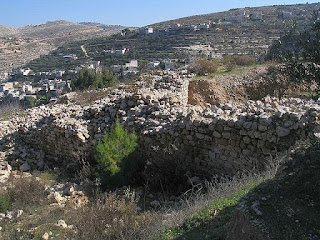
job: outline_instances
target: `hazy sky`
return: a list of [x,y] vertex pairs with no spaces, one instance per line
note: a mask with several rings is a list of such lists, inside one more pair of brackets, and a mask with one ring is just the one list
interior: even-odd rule
[[[306,1],[298,0],[232,0],[219,1],[213,0],[121,0],[29,0],[0,0],[0,25],[15,27],[24,26],[30,24],[38,24],[49,21],[60,19],[76,22],[88,21],[127,26],[144,26],[153,23],[188,16],[223,11],[233,8],[289,4],[306,3]],[[310,0],[309,3],[320,2]]]

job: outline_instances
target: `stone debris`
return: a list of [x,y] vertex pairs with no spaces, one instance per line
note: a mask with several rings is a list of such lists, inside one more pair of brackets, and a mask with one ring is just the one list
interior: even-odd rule
[[[0,121],[0,168],[0,182],[11,171],[9,165],[22,171],[29,171],[35,169],[42,170],[48,167],[52,168],[56,166],[71,167],[77,164],[86,157],[91,147],[103,137],[104,132],[108,131],[117,119],[127,128],[135,131],[139,137],[140,144],[147,153],[160,155],[162,151],[154,151],[154,149],[164,149],[172,146],[175,154],[185,160],[186,167],[200,173],[219,174],[232,174],[240,170],[263,164],[267,158],[293,145],[295,141],[312,136],[312,129],[319,128],[320,101],[306,100],[290,98],[280,100],[269,96],[259,101],[248,101],[243,105],[237,106],[227,103],[204,108],[188,104],[188,86],[191,75],[181,72],[172,72],[168,71],[159,73],[147,81],[143,80],[137,82],[132,86],[122,86],[112,90],[103,98],[85,107],[71,103],[76,93],[67,94],[70,104],[58,104],[51,106],[42,106],[27,110],[25,114],[10,121]],[[62,205],[64,196],[69,197],[76,195],[70,186],[65,193],[61,192],[53,197]]]
[[48,195],[47,198],[51,200],[53,200],[54,204],[57,204],[62,207],[66,206],[67,203],[70,203],[73,207],[77,208],[83,206],[88,203],[88,199],[84,194],[82,190],[82,186],[78,184],[68,182],[64,184],[61,183],[46,187],[46,191]]

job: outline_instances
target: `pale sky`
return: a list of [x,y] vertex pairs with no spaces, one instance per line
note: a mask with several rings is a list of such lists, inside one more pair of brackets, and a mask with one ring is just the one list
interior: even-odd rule
[[[306,1],[292,0],[283,1],[277,0],[229,0],[225,1],[207,0],[148,0],[124,0],[120,1],[100,0],[1,0],[0,7],[0,25],[11,27],[19,27],[31,24],[33,25],[60,19],[75,22],[96,22],[108,24],[139,27],[154,23],[188,16],[224,11],[234,8],[291,4],[306,3]],[[319,1],[307,1],[311,4]]]

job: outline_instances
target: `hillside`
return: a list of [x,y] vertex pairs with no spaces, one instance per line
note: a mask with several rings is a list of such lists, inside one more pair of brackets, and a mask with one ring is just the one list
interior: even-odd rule
[[298,151],[288,157],[287,161],[280,169],[273,180],[268,181],[258,186],[245,197],[241,200],[237,209],[234,214],[229,226],[227,240],[245,239],[274,240],[307,239],[315,240],[320,238],[320,226],[319,221],[320,207],[319,203],[320,197],[319,192],[320,182],[319,175],[320,171],[319,152],[319,139],[310,146],[304,146]]
[[[312,136],[313,130],[319,130],[320,117],[320,101],[287,98],[279,99],[269,96],[256,101],[245,101],[239,106],[229,103],[213,104],[204,108],[187,104],[190,93],[188,86],[192,77],[187,71],[170,72],[160,71],[151,75],[145,76],[135,83],[97,91],[70,93],[61,98],[59,104],[46,105],[30,109],[13,117],[0,122],[0,182],[0,224],[3,229],[0,233],[0,239],[12,239],[16,236],[24,236],[24,239],[38,239],[47,233],[66,239],[65,234],[72,235],[67,239],[149,239],[167,230],[168,235],[157,239],[224,239],[226,224],[231,218],[237,201],[255,186],[266,179],[264,174],[253,174],[255,181],[246,181],[245,174],[251,171],[268,169],[271,157],[277,159],[298,141]],[[90,156],[95,145],[105,134],[110,132],[117,120],[127,129],[137,134],[139,147],[135,155],[127,159],[128,167],[121,174],[130,180],[132,187],[138,186],[135,193],[123,197],[103,194],[105,200],[96,202],[101,196],[90,197],[90,190],[94,190],[101,185],[95,185],[96,173],[101,169],[98,162]],[[290,182],[287,177],[281,189],[300,190],[293,184],[301,182],[311,187],[301,194],[302,201],[316,188],[305,181]],[[208,179],[217,176],[233,174],[233,178],[221,178],[221,184],[216,177],[208,193],[200,191],[208,187],[204,182],[204,175]],[[245,88],[245,80],[248,84],[263,87],[263,82],[253,77],[239,82]],[[319,176],[317,169],[306,167],[308,179],[317,182],[318,177],[312,178],[312,172]],[[194,197],[184,194],[183,185],[194,186]],[[270,199],[280,205],[277,201],[278,193],[269,198],[267,192],[261,196]],[[19,181],[19,170],[29,177]],[[304,213],[298,212],[301,223],[306,222]],[[298,234],[300,229],[304,231],[310,228],[303,226],[294,230]],[[315,216],[310,221],[318,229]],[[6,196],[12,196],[12,203],[5,200]],[[266,211],[258,206],[264,215],[268,216]],[[280,213],[292,213],[291,208]],[[62,183],[62,176],[68,179],[66,183]],[[261,199],[261,207],[268,202]],[[295,192],[295,196],[299,197],[299,192]],[[150,189],[158,192],[149,193]],[[318,200],[316,195],[311,200]],[[178,210],[173,206],[181,206]],[[170,237],[172,233],[178,237]],[[294,205],[289,205],[295,210]],[[244,175],[238,173],[244,171]],[[55,181],[49,181],[54,177]]]
[[[193,56],[206,56],[211,52],[218,54],[245,54],[259,56],[266,53],[269,46],[290,30],[293,25],[299,30],[309,27],[313,21],[313,11],[319,9],[319,4],[299,4],[301,5],[259,7],[255,8],[235,9],[224,12],[190,17],[159,23],[149,26],[153,28],[153,33],[145,35],[141,35],[136,31],[127,32],[126,36],[115,35],[110,37],[103,37],[84,41],[76,42],[63,46],[56,51],[52,52],[49,56],[31,63],[29,66],[37,70],[41,69],[41,64],[50,68],[56,68],[49,62],[58,62],[62,60],[61,56],[76,52],[81,52],[81,46],[84,45],[90,59],[98,60],[106,65],[123,63],[131,59],[149,60],[176,59],[184,59]],[[117,56],[105,54],[105,50],[109,50],[122,49],[127,48],[126,54]],[[84,62],[89,59],[83,59]]]
[[69,22],[62,20],[57,20],[59,21],[49,22],[38,25],[31,25],[20,28],[9,28],[0,26],[0,76],[1,78],[1,73],[10,71],[12,68],[16,68],[25,64],[31,60],[37,58],[41,55],[46,54],[67,42],[77,40],[83,40],[100,36],[106,36],[120,31],[124,27],[118,26],[106,25],[102,28],[97,26]]

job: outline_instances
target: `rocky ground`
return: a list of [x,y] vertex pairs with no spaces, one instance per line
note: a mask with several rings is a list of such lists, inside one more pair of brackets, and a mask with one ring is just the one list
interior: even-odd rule
[[318,193],[319,185],[319,172],[320,166],[319,157],[319,142],[316,142],[311,145],[302,146],[298,151],[292,153],[287,158],[274,179],[263,183],[256,188],[240,201],[239,206],[235,212],[232,220],[229,225],[229,235],[227,239],[304,239],[314,240],[320,238],[320,231],[319,218],[320,210],[319,203],[320,197]]
[[[99,98],[91,98],[85,104],[79,105],[80,93],[71,93],[60,99],[60,104],[48,105],[27,110],[24,114],[14,117],[9,121],[0,121],[0,158],[1,162],[0,177],[2,183],[10,189],[12,179],[21,179],[21,172],[32,181],[23,189],[38,189],[36,183],[43,181],[43,193],[38,198],[48,202],[45,208],[50,214],[70,207],[80,208],[88,202],[84,185],[75,181],[61,181],[44,184],[43,177],[35,180],[28,172],[49,170],[58,173],[67,169],[76,169],[94,145],[112,125],[118,119],[126,128],[135,130],[145,153],[149,152],[154,160],[162,158],[162,150],[169,146],[173,146],[175,157],[183,159],[183,166],[190,171],[191,185],[199,181],[196,175],[202,173],[229,174],[258,167],[262,167],[271,156],[275,157],[280,152],[287,149],[299,140],[308,138],[319,132],[319,101],[286,98],[280,99],[268,96],[256,101],[249,100],[240,105],[227,103],[202,107],[189,105],[188,100],[190,93],[189,83],[193,76],[186,71],[177,72],[161,71],[151,76],[142,76],[141,81],[128,85],[121,85],[113,89],[104,89]],[[12,212],[8,211],[0,217],[5,221],[14,221],[25,214],[19,210],[28,211],[30,210],[17,208]],[[64,224],[64,220],[59,214],[49,223],[57,227],[61,226],[68,233],[72,234],[73,229]],[[258,201],[251,208],[258,216],[265,213],[259,208],[265,200]],[[161,203],[155,198],[149,203],[152,208],[158,208]],[[43,240],[50,238],[50,232],[41,232]],[[43,214],[37,225],[43,224]],[[94,90],[85,94],[97,95]],[[170,168],[169,158],[165,165]],[[91,181],[90,186],[94,187],[95,183]],[[268,199],[268,195],[262,197]],[[8,233],[8,225],[5,225]]]

